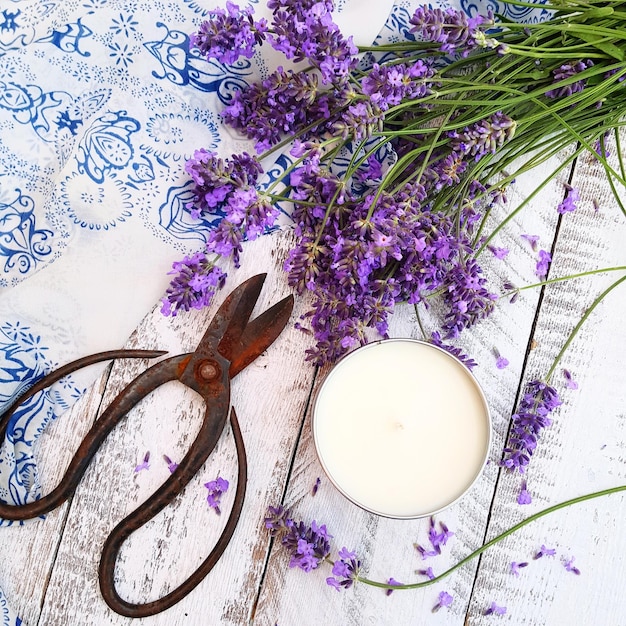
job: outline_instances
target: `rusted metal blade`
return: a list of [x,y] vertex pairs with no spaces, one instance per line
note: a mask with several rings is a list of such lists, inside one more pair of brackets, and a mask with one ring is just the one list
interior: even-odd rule
[[231,362],[229,372],[231,379],[235,376],[268,348],[280,334],[288,322],[294,306],[294,298],[291,294],[262,313],[252,321],[248,323],[238,342],[232,345]]
[[217,351],[230,361],[231,352],[230,345],[239,342],[257,301],[267,274],[258,274],[243,282],[228,295],[213,317],[195,352],[193,361],[211,357]]

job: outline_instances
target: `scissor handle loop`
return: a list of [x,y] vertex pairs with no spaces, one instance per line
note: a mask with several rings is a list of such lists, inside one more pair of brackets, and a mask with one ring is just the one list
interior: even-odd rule
[[[65,502],[75,490],[96,452],[107,436],[132,407],[138,402],[135,398],[133,405],[128,402],[127,390],[143,388],[147,372],[162,372],[157,385],[153,384],[150,388],[142,389],[143,397],[165,382],[162,376],[168,376],[167,380],[174,380],[177,376],[168,377],[176,372],[169,364],[188,355],[182,355],[158,363],[136,378],[117,397],[95,422],[81,443],[58,485],[49,494],[29,503],[18,505],[12,505],[0,502],[0,518],[11,520],[25,520],[41,516],[53,510]],[[14,412],[30,397],[72,372],[95,363],[116,358],[152,358],[166,353],[161,351],[126,350],[119,350],[100,353],[74,361],[52,372],[40,380],[12,404],[0,418],[0,442],[4,437],[10,420]],[[151,383],[152,378],[146,378]]]
[[[208,575],[220,558],[233,535],[241,513],[245,497],[247,478],[247,462],[244,442],[234,408],[230,411],[230,421],[235,442],[238,461],[238,475],[234,503],[225,526],[215,546],[200,566],[179,586],[157,600],[144,603],[131,603],[121,598],[115,587],[115,565],[121,546],[130,533],[126,525],[127,519],[122,521],[109,535],[104,546],[99,566],[99,579],[101,594],[110,608],[121,615],[136,618],[154,615],[172,607],[187,595]],[[130,515],[138,514],[145,504]],[[141,525],[155,516],[151,515]]]

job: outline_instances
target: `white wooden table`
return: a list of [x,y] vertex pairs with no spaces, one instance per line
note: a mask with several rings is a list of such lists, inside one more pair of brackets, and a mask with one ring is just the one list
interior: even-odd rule
[[[310,430],[309,399],[324,374],[303,361],[308,338],[290,325],[273,346],[233,381],[232,391],[248,452],[249,472],[246,503],[233,540],[213,572],[186,598],[169,611],[137,622],[153,625],[367,625],[471,624],[582,625],[620,626],[626,623],[626,600],[622,591],[626,560],[626,499],[619,494],[581,504],[536,521],[432,587],[386,595],[381,589],[360,585],[340,593],[326,585],[329,567],[308,573],[288,568],[287,555],[270,538],[262,524],[267,505],[286,504],[297,518],[327,524],[335,550],[345,545],[358,553],[368,578],[409,582],[425,579],[414,572],[429,565],[439,573],[522,518],[565,499],[626,482],[626,388],[624,384],[626,287],[616,289],[596,308],[563,358],[562,365],[571,371],[580,389],[566,389],[560,366],[553,381],[564,399],[551,427],[544,431],[526,477],[533,502],[523,506],[516,502],[522,477],[499,468],[511,415],[526,382],[544,376],[568,334],[597,295],[621,275],[617,271],[522,292],[515,305],[501,298],[493,315],[463,336],[460,345],[480,363],[475,373],[486,394],[494,422],[490,461],[469,496],[438,516],[455,534],[440,556],[423,562],[413,544],[427,541],[428,520],[390,520],[368,514],[347,501],[324,476],[315,453]],[[203,415],[203,403],[172,382],[143,402],[106,441],[72,500],[42,521],[0,530],[0,586],[28,626],[128,624],[134,621],[111,612],[98,593],[97,566],[104,539],[114,525],[149,495],[169,474],[163,455],[178,461],[191,442]],[[507,280],[519,286],[534,283],[535,255],[521,233],[540,235],[543,248],[554,250],[550,278],[626,263],[626,221],[612,198],[597,162],[585,154],[510,222],[492,243],[511,249],[503,262],[486,252],[482,262],[495,291]],[[237,467],[232,434],[228,426],[215,452],[182,497],[128,541],[118,562],[117,587],[123,597],[135,602],[156,599],[185,579],[208,553],[226,520],[207,507],[205,483],[219,475],[232,481],[222,509],[230,510]],[[103,375],[78,405],[47,429],[39,450],[45,491],[53,488],[93,418],[146,363],[117,363]],[[131,347],[166,349],[175,354],[194,348],[210,316],[210,310],[166,319],[154,308],[128,343]],[[259,311],[289,292],[281,266],[292,236],[284,231],[246,245],[241,270],[231,273],[231,287],[260,270],[269,272]],[[411,307],[398,307],[390,335],[421,337]],[[507,206],[491,221],[491,226],[531,191],[542,173],[534,172],[515,183]],[[559,218],[556,209],[568,180],[581,191],[578,211]],[[432,614],[440,590],[455,597],[451,606]],[[511,362],[505,370],[495,368],[494,347]],[[507,607],[506,615],[483,615],[493,602]],[[556,556],[532,559],[542,544],[556,550]],[[150,470],[133,472],[149,450]],[[567,571],[563,562],[573,557],[581,575]],[[515,576],[511,570],[512,561],[530,563]],[[294,318],[306,311],[307,303],[298,298]],[[436,329],[436,319],[424,316],[428,330]],[[322,481],[315,497],[311,492],[318,476]]]

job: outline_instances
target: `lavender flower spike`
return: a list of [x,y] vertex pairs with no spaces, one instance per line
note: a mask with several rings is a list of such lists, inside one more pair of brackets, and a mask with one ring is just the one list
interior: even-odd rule
[[267,29],[266,20],[254,21],[252,17],[253,11],[251,6],[243,9],[227,0],[226,9],[217,8],[209,12],[211,19],[202,23],[198,32],[191,35],[190,40],[190,48],[197,48],[205,55],[208,60],[215,59],[226,64],[233,64],[242,56],[250,58],[254,55],[255,46],[264,40]]
[[512,428],[508,445],[504,450],[503,466],[511,470],[517,469],[520,473],[524,472],[536,447],[539,434],[543,429],[551,424],[550,413],[561,404],[557,391],[542,381],[536,380],[528,383],[526,392],[519,404],[517,412],[512,416]]

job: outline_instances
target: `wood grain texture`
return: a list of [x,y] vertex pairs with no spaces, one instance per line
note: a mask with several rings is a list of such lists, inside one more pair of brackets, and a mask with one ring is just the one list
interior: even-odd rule
[[[479,362],[475,375],[485,392],[492,415],[493,442],[489,463],[468,497],[436,517],[456,533],[440,556],[422,562],[413,544],[427,542],[428,520],[391,520],[369,514],[348,502],[326,479],[315,454],[310,425],[310,397],[325,376],[303,361],[309,338],[290,325],[271,348],[232,381],[232,395],[247,446],[249,474],[246,504],[234,538],[216,568],[187,598],[163,614],[135,621],[147,624],[299,626],[415,625],[480,626],[495,623],[559,626],[573,624],[623,625],[626,621],[620,590],[626,542],[620,530],[626,506],[623,496],[612,496],[543,518],[432,587],[391,594],[362,584],[340,594],[325,584],[328,566],[307,574],[288,567],[288,558],[262,528],[266,506],[283,503],[293,508],[294,517],[327,524],[335,550],[345,546],[358,552],[366,575],[375,580],[423,581],[415,571],[430,565],[437,574],[529,514],[563,499],[624,482],[626,400],[623,382],[625,331],[621,321],[626,289],[617,289],[595,310],[562,360],[581,387],[566,391],[560,366],[552,380],[564,397],[552,426],[544,431],[527,476],[534,503],[522,507],[516,502],[521,476],[501,471],[499,464],[518,395],[528,380],[544,376],[568,333],[593,301],[618,275],[604,274],[522,292],[515,305],[501,297],[493,314],[456,342]],[[106,441],[71,502],[44,522],[0,531],[0,584],[29,626],[130,624],[133,620],[112,613],[99,596],[97,566],[103,541],[113,526],[158,487],[169,475],[163,455],[178,461],[193,440],[205,410],[200,398],[170,382],[140,404]],[[486,251],[481,261],[493,291],[500,293],[506,280],[520,286],[534,283],[537,254],[520,235],[538,234],[541,248],[554,251],[551,278],[614,264],[625,265],[625,224],[592,157],[581,157],[571,181],[582,193],[578,210],[559,219],[556,210],[570,172],[564,171],[507,224],[491,243],[511,250],[503,261]],[[177,501],[129,539],[122,551],[116,572],[118,591],[131,602],[155,599],[184,580],[208,553],[224,525],[236,485],[225,494],[221,518],[206,506],[204,483],[219,475],[233,481],[237,470],[233,435],[228,426],[206,465]],[[42,441],[46,486],[54,484],[100,403],[105,407],[145,363],[116,363],[85,400],[50,429]],[[258,306],[259,312],[288,292],[281,266],[293,236],[287,230],[246,244],[241,269],[231,273],[230,288],[260,270],[270,273]],[[166,349],[175,354],[194,349],[213,311],[202,311],[166,320],[155,308],[129,341],[129,347]],[[494,208],[485,229],[486,234],[536,187],[536,173],[518,178],[506,205]],[[391,322],[390,336],[421,337],[412,306],[398,306]],[[438,306],[419,313],[427,333],[438,328]],[[454,595],[452,607],[431,613],[442,589]],[[541,543],[557,549],[556,558],[531,559]],[[483,616],[492,601],[508,608],[505,616]],[[562,561],[575,555],[581,576],[566,571]],[[505,370],[495,368],[494,348],[511,362]],[[529,561],[518,578],[511,573],[510,562]],[[150,450],[150,470],[133,472]],[[306,311],[307,301],[298,298],[293,320]],[[322,484],[314,497],[311,489],[319,476]]]
[[[528,487],[534,497],[532,505],[521,507],[514,502],[521,478],[504,472],[500,478],[489,525],[490,538],[527,515],[568,498],[625,483],[621,451],[623,447],[626,392],[623,384],[625,333],[621,314],[626,304],[626,288],[613,292],[592,314],[564,356],[551,381],[562,396],[563,405],[555,411],[553,425],[544,431],[527,473]],[[622,536],[614,533],[624,513],[624,497],[616,495],[560,512],[534,523],[506,541],[502,549],[486,554],[481,564],[473,604],[473,624],[489,624],[489,618],[479,618],[477,609],[494,599],[507,606],[512,624],[625,624],[626,610],[619,589],[625,547]],[[560,222],[550,277],[557,277],[626,263],[626,223],[594,158],[586,154],[578,163],[571,184],[580,190],[581,200],[575,213],[564,215]],[[567,336],[593,300],[621,274],[605,274],[552,285],[546,289],[534,334],[535,348],[530,352],[522,377],[523,383],[546,375]],[[566,390],[561,368],[569,368],[580,385],[578,390]],[[555,558],[531,559],[542,543],[557,550]],[[510,561],[527,561],[531,563],[517,579],[510,571]],[[564,561],[574,556],[582,573],[579,577],[565,570]],[[599,212],[593,205],[598,200]]]
[[[381,518],[362,511],[347,501],[326,480],[314,499],[310,496],[310,490],[317,476],[323,476],[311,439],[308,414],[285,500],[302,519],[324,521],[335,538],[335,549],[345,546],[356,551],[362,559],[367,577],[384,582],[391,577],[404,583],[425,579],[417,575],[414,570],[431,566],[440,573],[482,544],[497,478],[500,458],[539,298],[539,291],[528,292],[513,306],[501,300],[492,316],[464,335],[458,343],[481,364],[475,373],[486,394],[493,420],[493,445],[489,464],[469,495],[438,517],[457,533],[447,550],[436,559],[421,561],[414,547],[415,542],[427,543],[428,520],[400,521]],[[431,587],[386,595],[382,590],[362,585],[343,595],[323,583],[330,570],[307,575],[299,571],[287,571],[287,558],[275,545],[257,614],[258,624],[365,624],[398,625],[420,623],[426,615],[434,623],[459,625],[464,623],[474,588],[475,563],[463,568],[448,579]],[[536,234],[549,246],[554,237],[557,219],[554,208],[562,198],[563,184],[569,174],[565,172],[542,191],[528,207],[511,221],[508,228],[494,239],[494,245],[509,247],[511,251],[504,263],[486,251],[483,261],[487,275],[493,275],[493,289],[498,290],[505,279],[520,286],[535,282],[536,253],[520,235],[524,233]],[[536,181],[530,174],[521,178],[510,191],[509,205],[495,209],[488,223],[486,233],[531,192]],[[390,336],[420,337],[412,306],[397,308],[390,329]],[[431,611],[442,589],[456,597],[451,608],[437,612],[431,619]],[[506,370],[495,369],[494,347],[512,362]],[[422,314],[427,329],[435,331],[438,327],[434,308]],[[305,586],[316,585],[321,599],[312,605],[308,594],[301,593]],[[559,161],[555,159],[549,165],[555,168]]]

